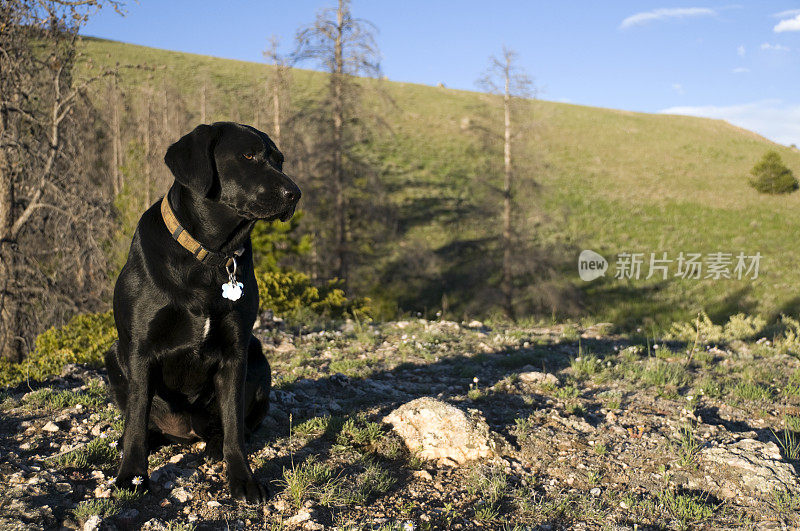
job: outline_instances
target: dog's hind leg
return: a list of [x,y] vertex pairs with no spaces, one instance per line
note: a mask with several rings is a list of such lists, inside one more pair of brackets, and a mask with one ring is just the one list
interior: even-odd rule
[[105,353],[104,358],[108,377],[111,396],[119,409],[124,412],[127,404],[128,392],[128,380],[120,365],[118,357],[119,342],[116,340],[109,350]]
[[255,432],[258,428],[269,410],[269,397],[271,385],[271,370],[268,362],[263,353],[261,343],[252,335],[248,348],[247,373],[245,385],[245,426],[250,433]]

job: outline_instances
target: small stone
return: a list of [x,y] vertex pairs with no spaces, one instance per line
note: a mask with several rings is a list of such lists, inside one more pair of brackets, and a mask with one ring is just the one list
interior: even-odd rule
[[43,427],[42,430],[47,432],[54,433],[59,431],[60,430],[59,426],[52,421],[48,421]]
[[598,487],[596,487],[590,490],[590,494],[595,497],[596,497],[600,496],[601,492],[601,489]]
[[177,464],[178,463],[183,459],[184,455],[185,454],[180,453],[173,456],[169,459],[169,462],[173,464]]
[[299,511],[296,515],[283,522],[288,527],[296,526],[302,523],[306,522],[311,519],[311,514],[309,510],[304,508]]
[[87,519],[83,527],[83,531],[95,531],[99,530],[102,522],[102,518],[98,515],[94,515]]
[[432,481],[433,479],[432,475],[426,470],[417,470],[419,471],[415,471],[411,474],[416,478],[421,479],[428,481]]
[[110,498],[111,496],[111,490],[107,487],[102,485],[95,488],[94,493],[95,498]]
[[56,490],[61,493],[66,493],[72,491],[72,487],[69,483],[61,482],[60,483],[56,483],[55,486]]
[[213,500],[207,502],[207,506],[210,508],[218,508],[222,506],[222,505],[220,502]]
[[555,386],[559,384],[558,378],[552,374],[539,371],[529,371],[527,372],[521,372],[518,376],[521,382],[529,384],[546,384]]
[[185,503],[194,497],[182,487],[180,488],[176,488],[171,491],[170,495],[180,503]]

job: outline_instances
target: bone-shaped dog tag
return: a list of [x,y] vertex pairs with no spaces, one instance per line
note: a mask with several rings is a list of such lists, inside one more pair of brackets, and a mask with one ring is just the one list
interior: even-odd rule
[[222,295],[223,297],[232,301],[236,301],[241,297],[243,289],[243,283],[239,282],[232,283],[234,282],[229,281],[229,282],[222,285]]
[[234,301],[238,300],[242,296],[243,286],[241,282],[236,281],[236,276],[237,264],[235,258],[232,258],[232,263],[226,266],[226,270],[229,276],[229,281],[222,285],[222,297]]

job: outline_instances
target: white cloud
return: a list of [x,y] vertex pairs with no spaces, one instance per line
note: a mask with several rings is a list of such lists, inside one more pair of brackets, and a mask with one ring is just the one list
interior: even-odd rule
[[763,50],[779,51],[784,52],[788,51],[791,49],[783,45],[767,43],[761,44],[760,49]]
[[773,28],[774,32],[779,33],[789,31],[800,31],[800,14],[797,14],[794,18],[786,19],[782,20]]
[[737,67],[733,69],[732,68],[732,73],[738,74],[742,73],[746,73],[750,72],[750,69],[745,67]]
[[744,45],[740,45],[737,49],[737,53],[740,57],[744,57],[746,53],[746,50]]
[[793,17],[800,14],[800,9],[789,9],[791,10],[787,10],[777,13],[773,14],[772,16],[776,18],[780,18]]
[[727,106],[677,106],[658,111],[663,114],[678,114],[705,117],[725,120],[734,125],[753,131],[779,143],[787,145],[792,144],[800,145],[800,104],[790,104],[778,99],[768,99],[754,102]]
[[637,13],[624,19],[620,25],[620,29],[625,29],[633,26],[646,24],[653,21],[670,19],[675,18],[680,18],[704,16],[712,16],[717,14],[715,10],[707,8],[692,7],[694,8],[661,8],[650,11]]
[[685,91],[682,85],[678,83],[673,83],[671,87],[673,88],[671,89],[680,95],[686,94],[685,93]]

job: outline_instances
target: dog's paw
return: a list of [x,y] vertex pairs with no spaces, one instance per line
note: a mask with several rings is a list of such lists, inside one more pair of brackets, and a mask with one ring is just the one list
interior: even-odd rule
[[233,479],[229,480],[229,487],[231,495],[235,500],[244,501],[251,504],[260,504],[267,501],[269,492],[267,488],[255,479],[251,478],[249,479]]
[[135,490],[141,492],[149,490],[149,480],[148,475],[145,473],[140,475],[130,474],[119,475],[114,482],[114,486],[118,489]]

